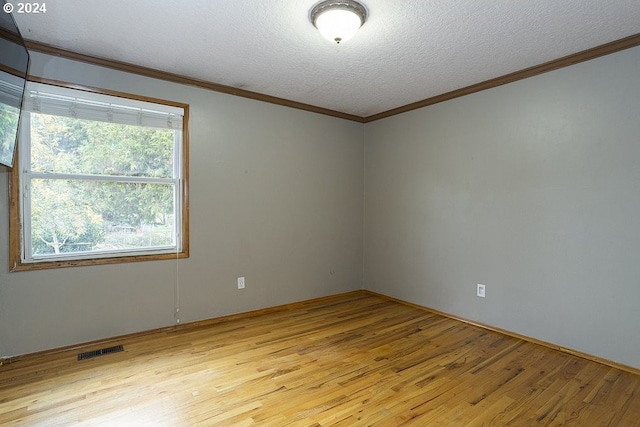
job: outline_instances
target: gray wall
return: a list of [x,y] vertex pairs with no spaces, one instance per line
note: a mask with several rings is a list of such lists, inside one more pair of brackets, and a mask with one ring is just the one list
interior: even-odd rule
[[[184,102],[191,105],[191,255],[190,259],[15,273],[7,273],[7,170],[0,168],[0,356],[20,354],[173,324],[176,294],[180,303],[180,321],[186,322],[362,288],[363,190],[365,219],[364,286],[368,289],[640,368],[640,307],[640,167],[640,47],[620,53],[365,125],[142,77],[34,53],[33,74],[110,89]],[[487,284],[487,298],[475,298],[475,283]],[[247,289],[236,291],[235,277],[246,275]]]
[[[175,324],[174,307],[178,295],[181,323],[349,291],[362,287],[363,149],[363,125],[339,119],[143,77],[34,53],[31,74],[39,76],[190,104],[190,219],[191,257],[187,259],[27,272],[8,273],[7,169],[0,167],[0,356],[10,356]],[[236,287],[237,276],[246,276],[246,289],[239,291]]]
[[[365,285],[367,289],[640,368],[640,120],[640,48],[635,48],[567,68],[372,123],[365,126]],[[485,300],[475,296],[477,282],[488,286]]]

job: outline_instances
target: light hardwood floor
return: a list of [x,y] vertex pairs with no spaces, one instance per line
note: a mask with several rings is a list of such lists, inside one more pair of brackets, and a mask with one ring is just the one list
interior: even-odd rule
[[78,362],[74,351],[31,360],[23,360],[0,367],[0,425],[59,426],[75,425],[122,426],[131,425],[170,426],[357,426],[361,425],[410,426],[640,426],[640,376],[470,325],[366,293],[351,293],[335,298],[300,304],[296,308],[174,332],[165,331],[122,340],[125,351]]

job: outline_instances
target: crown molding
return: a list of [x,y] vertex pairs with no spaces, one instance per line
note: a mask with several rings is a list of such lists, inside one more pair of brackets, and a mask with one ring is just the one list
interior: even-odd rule
[[218,92],[293,108],[362,123],[368,123],[460,97],[542,74],[627,49],[640,45],[640,33],[639,33],[551,61],[458,89],[376,114],[364,117],[324,108],[312,105],[210,82],[137,65],[79,53],[66,50],[53,46],[33,41],[25,41],[26,46],[30,50],[101,66],[157,79],[194,86]]
[[364,123],[372,122],[378,120],[435,104],[478,92],[535,76],[566,67],[640,45],[640,34],[636,34],[631,36],[608,43],[573,54],[538,65],[534,66],[492,79],[452,91],[370,116],[364,118]]
[[109,68],[144,76],[206,89],[222,93],[260,101],[344,119],[362,123],[365,119],[359,116],[281,98],[216,83],[193,78],[133,64],[75,52],[49,45],[25,39],[25,45],[29,50]]

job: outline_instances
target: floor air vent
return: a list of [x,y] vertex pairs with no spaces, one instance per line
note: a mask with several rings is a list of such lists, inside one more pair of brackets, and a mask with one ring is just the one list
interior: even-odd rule
[[78,361],[92,358],[100,356],[117,352],[120,352],[124,350],[122,345],[115,346],[96,350],[84,352],[77,355],[77,359]]

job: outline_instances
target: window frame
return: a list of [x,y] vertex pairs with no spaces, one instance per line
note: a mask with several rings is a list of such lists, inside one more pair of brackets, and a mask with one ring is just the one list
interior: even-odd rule
[[[136,250],[121,254],[89,254],[85,257],[70,255],[71,259],[49,260],[35,260],[23,261],[22,253],[24,249],[22,217],[23,209],[20,176],[25,161],[31,161],[21,156],[20,151],[21,142],[17,143],[16,162],[9,177],[9,272],[94,265],[98,265],[189,258],[189,194],[188,190],[189,174],[189,134],[188,130],[189,114],[189,105],[182,103],[70,83],[56,80],[34,77],[30,77],[28,81],[48,85],[77,90],[90,93],[113,96],[121,98],[183,108],[182,139],[179,157],[182,161],[178,168],[182,175],[178,179],[181,192],[181,197],[177,210],[182,223],[178,225],[181,235],[181,242],[177,242],[178,250],[174,252],[135,254]],[[30,120],[24,120],[24,125]]]

